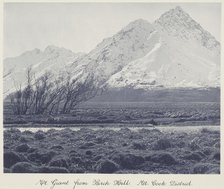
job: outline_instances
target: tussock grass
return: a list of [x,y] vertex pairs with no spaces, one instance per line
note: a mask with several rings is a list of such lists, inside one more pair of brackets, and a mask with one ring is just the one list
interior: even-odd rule
[[60,131],[54,130],[50,130],[46,132],[40,131],[34,133],[25,131],[21,132],[17,129],[12,129],[4,131],[4,169],[5,173],[11,172],[44,173],[140,173],[163,174],[219,174],[220,156],[220,138],[219,131],[215,131],[208,129],[202,129],[201,131],[189,134],[172,131],[172,134],[160,131],[157,129],[141,129],[138,131],[133,131],[128,128],[123,128],[117,131],[111,130],[92,130],[87,128],[83,128],[77,131],[73,131],[69,129],[65,129]]

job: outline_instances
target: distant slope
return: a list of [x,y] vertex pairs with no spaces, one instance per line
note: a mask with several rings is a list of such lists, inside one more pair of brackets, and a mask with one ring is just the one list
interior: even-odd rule
[[42,75],[47,71],[49,71],[55,74],[57,74],[61,72],[66,71],[71,64],[77,59],[84,55],[81,53],[74,53],[71,51],[66,49],[53,46],[48,46],[44,51],[38,50],[40,49],[35,49],[31,51],[26,52],[21,55],[17,57],[11,58],[6,58],[4,61],[4,95],[6,95],[14,91],[20,87],[20,85],[22,86],[26,84],[26,72],[29,67],[32,67],[32,71],[36,78],[37,78]]

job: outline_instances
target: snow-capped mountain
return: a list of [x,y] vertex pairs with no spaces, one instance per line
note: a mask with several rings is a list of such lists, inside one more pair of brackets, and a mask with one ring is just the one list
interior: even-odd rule
[[[165,13],[149,27],[145,27],[145,31],[154,31],[152,32],[145,32],[144,40],[143,44],[150,44],[151,48],[147,49],[147,53],[139,58],[136,58],[127,64],[118,72],[110,76],[110,78],[107,82],[107,85],[111,88],[129,87],[149,89],[157,87],[176,88],[182,87],[187,88],[219,87],[220,69],[220,45],[211,34],[206,31],[179,7],[177,7]],[[141,30],[139,26],[140,22],[136,21],[137,30]]]
[[8,94],[21,84],[22,85],[26,80],[25,72],[30,65],[33,71],[36,75],[36,77],[40,76],[47,71],[51,71],[55,74],[68,70],[72,72],[72,78],[77,78],[79,75],[83,80],[89,74],[93,75],[95,85],[99,87],[118,88],[153,89],[166,88],[197,88],[220,87],[220,43],[207,31],[202,28],[198,23],[179,7],[177,7],[168,11],[152,23],[142,19],[139,19],[130,23],[113,36],[105,39],[87,54],[73,53],[72,51],[52,46],[47,47],[43,52],[37,49],[25,53],[18,57],[12,58],[8,58],[4,60],[4,93]]
[[44,51],[37,49],[31,50],[33,51],[28,51],[17,57],[11,58],[6,58],[4,61],[4,85],[3,83],[4,91],[4,96],[14,91],[25,84],[27,79],[26,76],[27,69],[30,67],[32,68],[32,72],[35,76],[37,78],[46,72],[49,71],[52,73],[57,75],[59,73],[67,70],[67,68],[77,59],[84,55],[81,53],[75,53],[71,51],[64,48],[60,48],[55,46],[47,46]]
[[169,35],[177,37],[180,39],[193,41],[200,44],[205,47],[211,50],[213,50],[213,52],[220,53],[220,43],[207,31],[202,28],[201,25],[191,18],[190,15],[183,11],[181,7],[177,6],[175,9],[171,9],[171,10],[165,13],[158,19],[154,22],[154,25],[156,29],[168,34]]
[[151,36],[153,37],[149,40],[146,39],[152,34],[153,34],[154,30],[153,26],[145,20],[140,19],[130,23],[129,25],[124,28],[115,35],[109,38],[105,39],[94,49],[80,60],[77,61],[73,64],[83,64],[88,66],[84,69],[84,73],[92,73],[94,76],[97,84],[101,85],[105,82],[114,74],[122,70],[124,66],[125,66],[134,60],[143,57],[148,52],[153,49],[153,45],[156,41],[157,36]]

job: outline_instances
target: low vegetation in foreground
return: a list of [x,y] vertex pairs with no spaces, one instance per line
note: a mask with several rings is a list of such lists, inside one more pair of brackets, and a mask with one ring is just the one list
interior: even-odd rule
[[92,130],[87,128],[83,128],[77,131],[68,129],[64,129],[60,131],[52,129],[46,132],[40,131],[34,133],[30,131],[21,132],[17,129],[4,130],[4,172],[7,173],[117,173],[136,173],[167,174],[220,174],[220,132],[208,129],[203,129],[197,132],[172,132],[174,133],[162,132],[157,129],[141,129],[134,131],[127,128],[122,128],[118,131],[110,130]]

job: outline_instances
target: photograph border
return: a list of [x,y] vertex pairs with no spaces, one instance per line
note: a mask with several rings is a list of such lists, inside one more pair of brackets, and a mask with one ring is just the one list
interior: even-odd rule
[[[81,189],[88,189],[101,188],[105,189],[116,188],[131,188],[135,189],[142,188],[176,188],[180,188],[199,189],[197,188],[210,189],[214,188],[216,189],[220,189],[224,188],[223,147],[223,141],[224,135],[222,127],[224,123],[223,116],[221,116],[224,112],[223,111],[223,97],[224,90],[222,86],[224,83],[224,67],[222,64],[224,60],[223,55],[223,50],[222,45],[224,40],[223,37],[224,32],[223,15],[224,5],[222,0],[218,1],[210,0],[202,0],[186,1],[181,0],[177,1],[153,1],[149,0],[139,1],[135,0],[123,1],[116,0],[112,1],[107,0],[99,1],[83,1],[67,0],[63,1],[57,0],[46,1],[40,0],[27,0],[23,1],[15,0],[14,1],[6,0],[4,2],[1,0],[0,7],[0,23],[1,27],[0,34],[0,39],[1,43],[0,48],[1,65],[0,72],[3,77],[3,49],[4,51],[3,42],[4,41],[3,34],[3,22],[4,14],[3,10],[4,6],[4,3],[13,2],[39,2],[37,3],[45,2],[49,3],[78,2],[84,2],[88,3],[93,2],[101,3],[99,2],[128,3],[132,2],[145,3],[154,3],[152,2],[161,3],[221,3],[221,16],[222,14],[221,23],[221,84],[220,88],[221,96],[221,103],[220,101],[221,109],[220,115],[221,117],[220,131],[221,133],[221,153],[220,169],[221,173],[218,175],[207,175],[175,174],[11,174],[3,173],[3,96],[2,92],[0,96],[1,102],[1,106],[0,111],[1,115],[0,144],[0,165],[1,169],[0,174],[0,189],[11,189],[16,188],[31,189],[74,189],[72,188]],[[165,186],[153,186],[150,184],[146,186],[138,185],[139,181],[147,181],[150,183],[154,181],[163,182],[163,181],[167,183]],[[190,182],[190,186],[169,186],[170,181],[182,182],[185,183]],[[92,185],[93,180],[107,181],[111,183],[110,185]],[[69,184],[60,185],[53,187],[51,183],[56,180],[63,182],[69,182]],[[125,181],[126,185],[112,185],[117,180]],[[76,181],[80,182],[88,182],[88,185],[76,185],[75,183]],[[0,90],[3,91],[3,83],[1,81]],[[45,180],[48,184],[44,184]]]

